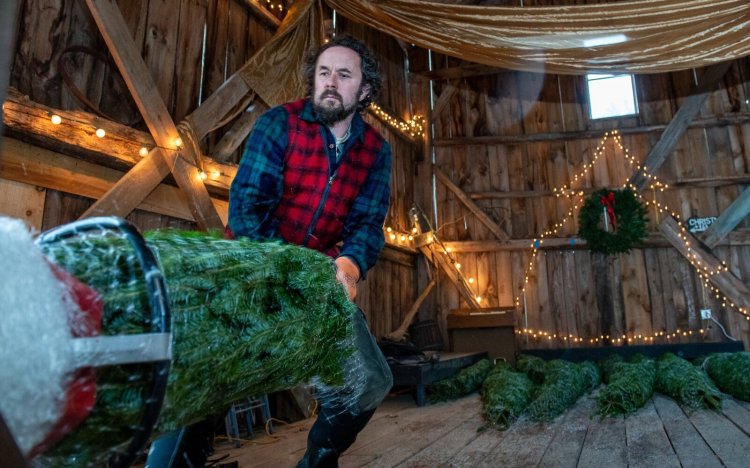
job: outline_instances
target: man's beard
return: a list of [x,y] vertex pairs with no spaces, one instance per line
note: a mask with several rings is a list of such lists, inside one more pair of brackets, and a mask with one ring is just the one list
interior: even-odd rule
[[357,106],[356,102],[348,107],[344,106],[340,95],[334,91],[327,91],[321,94],[321,102],[324,97],[332,96],[338,99],[342,106],[333,107],[333,108],[322,105],[316,102],[313,102],[313,108],[318,119],[325,125],[330,126],[346,119],[356,111]]

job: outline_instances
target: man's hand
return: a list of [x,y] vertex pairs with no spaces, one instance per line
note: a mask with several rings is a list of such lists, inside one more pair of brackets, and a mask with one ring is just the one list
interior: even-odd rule
[[349,257],[343,256],[335,259],[335,263],[337,268],[336,278],[345,288],[348,296],[350,300],[354,300],[357,294],[357,289],[356,284],[360,276],[360,272],[358,266]]

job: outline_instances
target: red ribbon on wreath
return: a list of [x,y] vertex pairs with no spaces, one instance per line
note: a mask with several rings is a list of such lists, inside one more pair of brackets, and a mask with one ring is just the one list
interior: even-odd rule
[[601,196],[601,203],[606,209],[607,216],[612,226],[613,230],[616,230],[616,218],[614,209],[615,205],[615,196],[614,192],[610,191],[607,196]]

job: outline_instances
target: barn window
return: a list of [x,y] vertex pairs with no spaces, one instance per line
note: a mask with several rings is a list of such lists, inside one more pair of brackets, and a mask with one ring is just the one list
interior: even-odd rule
[[586,74],[589,103],[590,115],[592,119],[598,119],[621,116],[633,115],[637,113],[637,103],[635,97],[635,84],[632,74],[622,74],[618,75],[610,74]]

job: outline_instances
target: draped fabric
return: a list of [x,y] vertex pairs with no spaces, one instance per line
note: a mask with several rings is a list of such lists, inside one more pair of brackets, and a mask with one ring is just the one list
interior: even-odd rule
[[263,46],[239,71],[246,84],[270,107],[299,99],[304,95],[305,85],[302,75],[302,69],[307,51],[316,49],[320,44],[322,33],[321,13],[316,2],[305,0],[296,2],[288,12],[274,37]]
[[339,14],[412,44],[466,60],[501,68],[559,74],[581,74],[594,71],[641,73],[661,73],[703,66],[750,55],[750,0],[642,0],[604,4],[539,7],[496,7],[447,4],[416,0],[325,0]]

